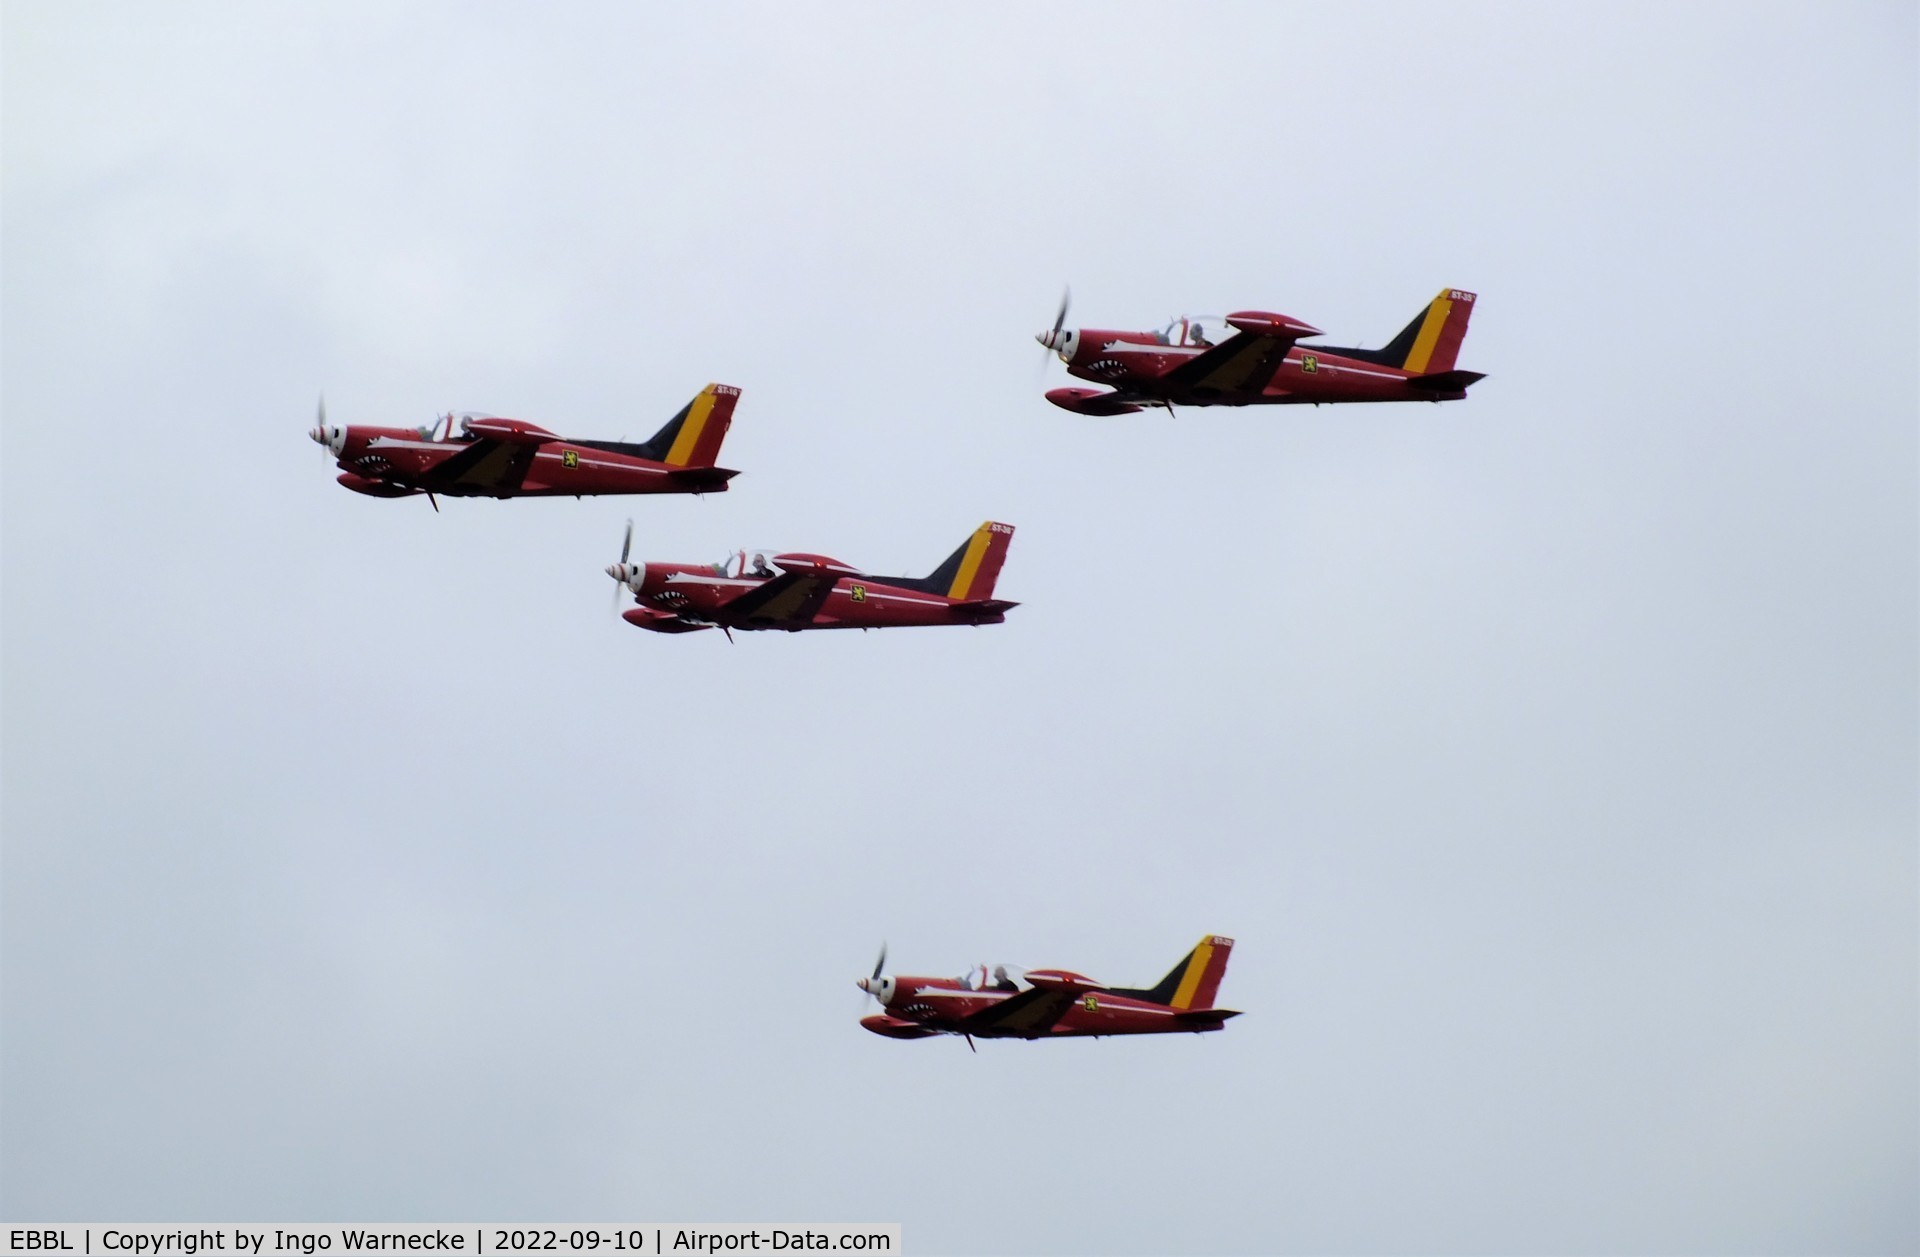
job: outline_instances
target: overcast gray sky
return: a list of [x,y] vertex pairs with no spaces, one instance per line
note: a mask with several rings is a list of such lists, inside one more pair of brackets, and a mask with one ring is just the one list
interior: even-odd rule
[[[1912,5],[787,7],[781,5],[99,4],[8,0],[4,22],[4,885],[0,1207],[15,1220],[899,1220],[911,1252],[1884,1252],[1920,1248],[1916,502],[1916,15]],[[1490,374],[1463,404],[1073,416],[1043,402],[1038,331],[1071,281],[1075,324],[1128,327],[1251,306],[1379,345],[1445,285],[1481,293],[1460,365]],[[645,436],[710,379],[742,387],[720,499],[419,503],[352,496],[305,437],[319,392],[338,421],[422,422],[441,409],[493,410],[583,437]],[[1019,526],[999,589],[1025,605],[991,630],[660,638],[618,622],[603,574],[631,514],[637,557],[696,560],[748,543],[822,551],[875,571],[926,571],[987,517]],[[904,973],[1004,960],[1150,983],[1207,931],[1239,939],[1221,1000],[1247,1013],[1218,1036],[1039,1043],[888,1042],[861,1031],[855,987],[883,938]]]

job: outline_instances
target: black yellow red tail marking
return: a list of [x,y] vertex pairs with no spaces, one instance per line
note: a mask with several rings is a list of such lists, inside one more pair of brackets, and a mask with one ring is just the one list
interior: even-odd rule
[[1115,993],[1166,1005],[1180,1011],[1210,1008],[1226,969],[1233,942],[1232,938],[1210,935],[1201,940],[1155,987],[1147,989],[1115,989]]

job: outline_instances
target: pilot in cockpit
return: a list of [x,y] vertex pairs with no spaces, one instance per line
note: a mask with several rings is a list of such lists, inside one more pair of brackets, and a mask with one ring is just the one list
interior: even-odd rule
[[1212,348],[1212,342],[1207,339],[1200,323],[1194,322],[1189,325],[1189,337],[1191,345],[1203,348]]
[[754,554],[752,561],[752,575],[762,578],[772,578],[775,574],[769,567],[764,554]]
[[992,990],[1011,993],[1018,991],[1018,987],[1008,974],[1005,965],[996,965],[993,971]]

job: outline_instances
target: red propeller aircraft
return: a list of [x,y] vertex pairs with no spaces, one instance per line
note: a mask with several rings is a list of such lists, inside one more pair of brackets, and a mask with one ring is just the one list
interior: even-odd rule
[[857,980],[857,986],[880,1002],[884,1011],[864,1017],[860,1024],[876,1034],[903,1040],[951,1033],[972,1038],[1049,1038],[1217,1031],[1240,1012],[1212,1006],[1234,943],[1229,937],[1207,936],[1152,989],[1113,988],[1071,971],[978,965],[958,978],[883,975],[887,953],[883,946],[872,976]]
[[873,577],[837,560],[818,554],[767,549],[736,551],[712,564],[628,563],[633,531],[629,522],[620,560],[605,571],[632,592],[638,605],[624,612],[626,622],[657,632],[681,633],[719,627],[731,637],[732,630],[805,630],[1000,623],[1017,603],[991,597],[1015,528],[1004,523],[986,522],[928,577]]
[[1045,396],[1057,406],[1085,415],[1106,416],[1136,412],[1148,406],[1282,404],[1458,400],[1485,374],[1453,368],[1476,299],[1474,293],[1445,289],[1384,348],[1297,346],[1298,341],[1324,334],[1302,320],[1262,311],[1242,311],[1217,319],[1180,318],[1156,332],[1063,329],[1068,303],[1064,296],[1053,328],[1035,338],[1061,358],[1071,375],[1112,386],[1111,391],[1074,387],[1052,389]]
[[[337,482],[354,491],[376,497],[428,495],[499,497],[723,492],[737,472],[713,465],[729,428],[739,389],[711,383],[646,443],[566,439],[525,421],[478,414],[448,415],[419,429],[327,425],[323,400],[318,422],[308,435],[331,451],[343,471]],[[452,432],[456,416],[461,430]]]

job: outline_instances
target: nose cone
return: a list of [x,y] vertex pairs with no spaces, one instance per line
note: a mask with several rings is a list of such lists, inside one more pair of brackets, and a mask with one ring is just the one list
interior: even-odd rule
[[1035,339],[1045,347],[1057,353],[1063,361],[1070,362],[1076,345],[1077,331],[1069,329],[1061,328],[1037,333]]
[[308,434],[311,439],[317,443],[324,445],[329,443],[328,435],[323,427],[317,425],[310,430]]
[[863,991],[871,993],[872,979],[865,977],[857,979],[856,985]]

